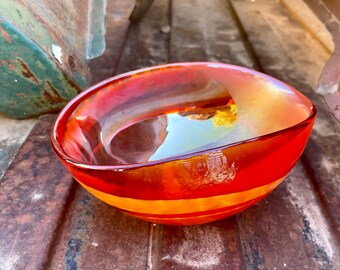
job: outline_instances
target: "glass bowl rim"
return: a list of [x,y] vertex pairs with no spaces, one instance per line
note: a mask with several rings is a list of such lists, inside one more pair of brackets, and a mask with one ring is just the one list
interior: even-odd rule
[[291,130],[303,124],[316,116],[317,111],[315,106],[311,100],[307,97],[305,98],[311,102],[310,114],[307,118],[293,125],[283,129],[244,140],[190,153],[161,159],[144,163],[125,164],[117,165],[98,165],[83,163],[67,154],[60,145],[57,138],[57,129],[62,119],[66,117],[70,117],[76,107],[88,97],[105,87],[119,80],[130,77],[133,75],[140,75],[147,72],[161,70],[167,68],[175,68],[197,66],[202,66],[214,68],[222,68],[234,70],[258,76],[276,82],[281,85],[299,93],[305,97],[302,93],[293,87],[275,78],[261,72],[245,67],[230,64],[215,62],[180,62],[178,63],[174,63],[158,65],[135,70],[120,74],[99,82],[89,87],[69,101],[65,107],[60,111],[51,128],[50,139],[54,150],[62,160],[77,167],[96,170],[109,170],[122,171],[126,169],[132,169],[157,165],[170,162],[187,159],[197,156],[205,155],[214,152],[219,151],[245,143],[277,135],[288,130]]

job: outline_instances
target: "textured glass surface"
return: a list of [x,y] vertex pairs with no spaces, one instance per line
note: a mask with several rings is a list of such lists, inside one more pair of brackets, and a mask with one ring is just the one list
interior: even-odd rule
[[51,139],[57,154],[77,180],[94,195],[130,214],[149,221],[174,224],[187,224],[207,222],[228,216],[248,207],[268,194],[281,182],[298,160],[308,140],[316,113],[314,106],[307,98],[289,86],[266,75],[240,67],[214,63],[185,63],[155,67],[121,75],[98,84],[75,98],[60,114],[54,126]]

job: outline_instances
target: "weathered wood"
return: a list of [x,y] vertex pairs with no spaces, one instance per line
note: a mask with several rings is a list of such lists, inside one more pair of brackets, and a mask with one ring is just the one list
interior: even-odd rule
[[334,46],[331,34],[327,30],[325,26],[316,16],[310,9],[303,0],[279,0],[290,13],[294,20],[298,22],[310,33],[327,49],[330,54],[334,50]]
[[295,23],[281,5],[274,1],[263,1],[233,0],[231,6],[224,0],[172,1],[171,11],[168,1],[157,0],[141,23],[130,25],[127,19],[132,1],[108,1],[111,6],[107,19],[112,23],[117,22],[116,26],[108,27],[108,46],[105,57],[92,63],[94,82],[112,74],[166,62],[193,61],[219,61],[257,68],[295,86],[313,100],[318,109],[318,118],[309,144],[302,159],[281,186],[265,199],[247,210],[235,216],[208,224],[183,227],[153,225],[125,215],[96,199],[76,183],[57,160],[51,148],[48,137],[53,116],[42,117],[21,149],[0,183],[0,268],[9,269],[212,269],[339,269],[339,196],[339,125],[331,117],[328,110],[312,89],[326,55],[321,45]]
[[130,23],[129,16],[135,4],[135,0],[129,0],[125,1],[108,1],[107,5],[106,14],[106,18],[105,22],[106,26],[106,30],[105,39],[106,45],[104,53],[99,57],[92,60],[89,65],[90,69],[91,81],[91,85],[113,76],[119,60],[127,35]]
[[[281,202],[287,195],[283,191],[285,186],[268,198],[273,202],[271,212],[272,218],[267,218],[266,206],[268,201],[264,201],[242,214],[238,215],[239,232],[242,242],[244,260],[237,255],[232,263],[228,254],[229,249],[218,243],[220,226],[214,223],[186,228],[175,228],[163,226],[160,237],[161,241],[160,262],[157,264],[164,268],[178,268],[193,269],[197,268],[208,269],[223,269],[231,263],[233,269],[242,267],[243,263],[249,269],[284,267],[288,265],[285,261],[289,261],[290,266],[295,267],[309,265],[315,267],[321,263],[327,266],[335,266],[334,254],[338,253],[335,242],[320,242],[326,239],[319,236],[320,231],[314,226],[311,230],[308,226],[314,221],[312,216],[308,215],[309,221],[301,212],[304,208],[299,209],[292,203],[282,212],[282,205],[275,202]],[[170,53],[171,61],[185,61],[215,59],[208,57],[209,47],[218,41],[213,36],[216,31],[205,31],[211,34],[209,38],[205,37],[203,31],[199,33],[201,25],[210,30],[214,29],[214,20],[202,20],[200,25],[190,13],[201,14],[196,10],[203,7],[196,2],[191,5],[173,1],[172,31]],[[233,236],[229,243],[239,247],[234,224],[232,218],[224,220],[229,226],[228,232],[222,230],[226,235]],[[295,233],[298,241],[281,241],[283,235],[289,235]],[[289,260],[297,247],[302,251],[296,256],[296,260]],[[297,232],[292,232],[289,226],[291,224],[293,215]],[[324,217],[321,213],[321,228],[329,226]],[[223,250],[219,253],[210,254],[210,260],[201,254],[208,254],[214,250]],[[292,250],[283,256],[278,255],[283,248]],[[281,226],[282,222],[278,216],[285,216],[286,226]],[[269,228],[275,228],[270,237],[266,237]],[[220,19],[216,11],[206,13],[213,14],[216,20]],[[305,238],[303,227],[312,235]],[[282,62],[287,65],[287,56],[283,55]],[[320,206],[318,198],[310,201]],[[242,48],[238,48],[239,52],[243,47],[243,52],[247,53],[243,44],[241,43]],[[306,252],[305,247],[307,241],[311,241]],[[235,59],[229,58],[228,62],[234,63]],[[248,55],[248,65],[252,66],[251,61]],[[300,166],[296,173],[302,174]],[[236,38],[241,39],[236,29]],[[316,260],[310,260],[310,256],[314,256]],[[194,47],[196,52],[189,53]],[[214,5],[209,1],[209,7]],[[235,32],[235,24],[231,23],[233,27]],[[306,195],[313,195],[312,191]],[[258,234],[254,238],[254,231]],[[209,235],[204,238],[200,235]],[[225,12],[220,6],[219,10]],[[192,31],[195,35],[189,35]],[[204,40],[198,40],[203,36]],[[231,51],[229,55],[235,53]],[[268,230],[263,230],[264,226]],[[261,215],[262,219],[257,218]]]
[[37,119],[18,120],[10,119],[4,115],[0,113],[0,183],[2,177],[14,158],[18,150],[27,137],[30,131],[31,131],[37,120]]
[[238,215],[238,220],[240,236],[246,265],[248,269],[336,269],[340,268],[338,259],[339,251],[327,219],[322,211],[322,205],[315,192],[313,185],[308,180],[308,176],[303,166],[299,163],[293,170],[285,181],[269,196],[254,206]]
[[336,17],[338,20],[339,22],[340,20],[340,6],[338,1],[336,0],[323,0],[323,1],[328,8],[329,8]]
[[235,21],[229,9],[227,2],[220,0],[206,1],[202,0],[180,1],[174,0],[172,3],[172,26],[170,53],[170,62],[199,61],[216,61],[254,68],[254,64],[243,42]]
[[66,171],[61,164],[56,158],[50,145],[49,138],[50,129],[54,116],[48,115],[42,117],[34,128],[26,141],[20,149],[15,159],[5,174],[0,184],[0,264],[3,269],[43,269],[48,259],[48,254],[53,242],[58,226],[62,220],[63,212],[68,203],[67,199],[73,183],[72,177]]
[[[267,1],[258,1],[253,5],[249,5],[249,1],[232,1],[232,2],[252,44],[264,71],[294,86],[305,94],[316,104],[318,111],[318,116],[312,136],[303,156],[304,164],[308,173],[299,173],[300,177],[294,177],[297,179],[306,177],[307,184],[312,185],[316,190],[312,191],[320,194],[320,206],[322,213],[323,226],[333,233],[334,241],[338,241],[340,224],[338,203],[340,199],[339,184],[339,166],[338,159],[340,151],[339,147],[339,125],[330,115],[328,110],[310,86],[313,82],[307,72],[315,74],[312,68],[301,71],[301,65],[299,61],[313,63],[312,58],[317,59],[317,50],[306,49],[312,38],[301,29],[298,24],[291,22],[278,29],[278,25],[268,20],[268,16],[278,16],[278,21],[288,20],[287,16],[276,3]],[[319,258],[314,260],[321,262],[326,269],[330,262],[336,270],[336,256],[331,255],[337,252],[323,247],[327,251],[324,255],[319,254]],[[316,222],[315,218],[307,205],[300,205],[301,209],[295,209],[292,213],[302,211],[308,218],[299,217],[306,226]],[[299,46],[291,39],[284,40],[286,30],[300,35]],[[315,253],[323,250],[315,243],[323,241],[317,238],[319,234],[310,229],[310,233],[315,235],[316,239],[313,248]],[[307,200],[309,194],[301,190],[301,201]],[[309,244],[308,239],[304,239],[306,248]],[[300,53],[299,59],[293,58]],[[294,54],[290,54],[290,50],[295,50]],[[304,261],[309,261],[307,256]],[[245,222],[242,227],[247,226]],[[284,246],[285,250],[290,248]],[[329,221],[329,226],[325,223]]]
[[[304,159],[309,162],[309,167],[314,183],[321,194],[322,199],[329,210],[332,219],[336,228],[340,228],[340,209],[336,206],[335,202],[340,200],[339,184],[339,180],[340,165],[338,159],[340,151],[340,146],[338,142],[340,141],[340,126],[338,122],[331,117],[327,108],[315,93],[311,87],[312,81],[308,79],[311,75],[306,76],[306,70],[301,70],[303,66],[292,60],[287,49],[291,43],[295,51],[294,55],[300,54],[300,58],[305,57],[306,62],[313,63],[313,59],[317,59],[318,51],[306,49],[313,38],[309,36],[296,23],[291,24],[291,29],[287,27],[282,31],[286,31],[299,33],[300,39],[300,46],[290,39],[286,39],[284,48],[282,44],[282,39],[274,39],[275,33],[278,33],[274,23],[268,23],[263,18],[261,11],[268,2],[264,1],[257,1],[257,5],[252,8],[244,1],[233,1],[235,6],[263,67],[264,71],[294,86],[309,97],[316,104],[318,111],[318,115],[309,144],[305,152]],[[288,16],[283,14],[278,14],[280,9],[276,8],[277,16]],[[317,73],[309,69],[312,76]],[[274,14],[275,9],[271,9],[269,13]],[[317,65],[320,62],[316,61],[313,65]],[[262,7],[259,3],[263,3]]]
[[128,36],[116,72],[118,74],[136,69],[167,63],[168,59],[169,28],[169,1],[155,1],[145,17],[140,23],[131,23]]
[[244,269],[242,254],[240,252],[241,248],[238,234],[236,218],[232,217],[224,220],[211,223],[199,225],[180,227],[168,226],[164,226],[161,236],[160,256],[157,269]]
[[94,265],[98,269],[146,269],[149,224],[123,214],[117,210],[95,198],[82,188],[78,186],[77,190],[72,201],[69,205],[68,212],[64,218],[65,222],[61,228],[61,232],[57,239],[53,250],[49,265],[49,269],[93,269]]
[[263,65],[263,71],[277,77],[279,76],[289,84],[293,79],[300,82],[304,82],[312,87],[316,87],[318,78],[326,61],[331,54],[323,48],[318,41],[301,27],[297,22],[293,21],[283,6],[276,2],[264,1],[259,0],[250,5],[244,1],[237,2],[233,1],[239,17],[248,35],[250,41],[256,52],[258,58]]

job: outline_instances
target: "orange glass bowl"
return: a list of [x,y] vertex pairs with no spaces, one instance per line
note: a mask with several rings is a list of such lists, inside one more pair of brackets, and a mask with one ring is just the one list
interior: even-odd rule
[[242,67],[218,63],[178,63],[143,69],[123,74],[104,81],[79,94],[61,111],[52,128],[51,139],[54,150],[64,165],[79,183],[96,197],[128,214],[150,222],[183,225],[209,222],[229,216],[245,209],[262,199],[277,187],[297,162],[307,143],[316,115],[316,110],[312,102],[295,89],[267,75]]

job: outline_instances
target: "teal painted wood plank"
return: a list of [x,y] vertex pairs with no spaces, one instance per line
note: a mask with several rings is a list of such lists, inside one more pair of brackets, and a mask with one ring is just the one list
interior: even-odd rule
[[[81,86],[79,86],[61,70],[55,60],[50,58],[41,48],[22,33],[18,31],[15,27],[2,17],[0,17],[0,30],[2,35],[0,37],[0,78],[1,82],[0,103],[0,111],[13,118],[26,118],[44,113],[58,111],[72,98],[81,91]],[[84,80],[82,86],[86,83]]]

